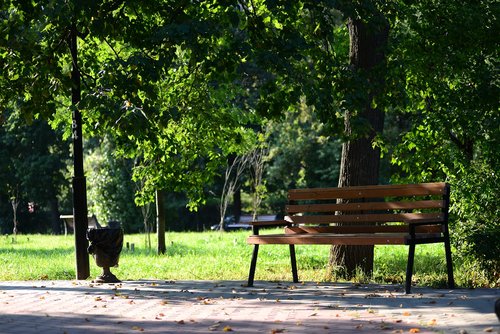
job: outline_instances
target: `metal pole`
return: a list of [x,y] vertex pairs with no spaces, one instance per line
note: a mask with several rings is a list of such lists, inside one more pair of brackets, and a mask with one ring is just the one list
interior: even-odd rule
[[72,180],[73,190],[73,210],[76,258],[76,279],[81,280],[88,278],[90,276],[89,261],[89,256],[87,252],[88,244],[86,237],[86,233],[88,228],[87,213],[86,183],[83,166],[82,118],[78,106],[81,99],[80,73],[78,69],[77,46],[77,32],[76,25],[74,22],[71,27],[70,40],[70,48],[72,60],[72,72],[71,76],[72,80],[72,127],[73,147],[74,169],[74,175]]

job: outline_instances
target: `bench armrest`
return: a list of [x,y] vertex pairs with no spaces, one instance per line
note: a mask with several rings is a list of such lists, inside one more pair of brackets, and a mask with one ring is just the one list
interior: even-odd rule
[[289,226],[293,224],[294,223],[290,221],[285,219],[284,220],[264,221],[259,221],[249,222],[249,223],[252,227],[252,231],[253,235],[259,235],[259,229],[263,227],[272,227]]
[[272,227],[287,226],[292,224],[292,222],[285,220],[276,220],[272,221],[255,221],[247,223],[253,227]]

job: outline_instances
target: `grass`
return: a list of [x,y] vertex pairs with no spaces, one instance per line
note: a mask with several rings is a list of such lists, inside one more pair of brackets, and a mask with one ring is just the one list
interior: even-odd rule
[[[177,280],[237,280],[246,281],[253,246],[245,244],[249,231],[223,233],[211,232],[170,232],[166,233],[167,253],[160,256],[155,254],[156,237],[151,235],[153,250],[149,250],[146,246],[145,236],[140,234],[125,235],[123,250],[121,254],[119,267],[111,269],[122,280],[154,279]],[[20,235],[15,238],[11,236],[0,237],[0,280],[66,280],[75,278],[74,236]],[[407,249],[405,246],[381,246],[375,248],[375,266],[373,277],[369,278],[358,275],[353,281],[385,283],[402,283],[405,276]],[[446,269],[443,246],[438,245],[419,245],[416,249],[414,280],[420,285],[439,287],[446,285]],[[260,249],[255,280],[270,280],[291,281],[291,274],[288,247],[283,245],[264,245]],[[304,281],[329,281],[338,279],[328,274],[327,265],[330,247],[322,245],[297,246],[297,255],[299,278]],[[458,285],[469,286],[471,273],[463,269],[455,263],[455,279]],[[90,258],[91,278],[99,275],[101,271]],[[130,249],[133,243],[135,250]]]

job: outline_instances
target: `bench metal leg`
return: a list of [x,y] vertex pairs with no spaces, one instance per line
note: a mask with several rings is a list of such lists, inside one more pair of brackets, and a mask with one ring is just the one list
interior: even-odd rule
[[409,247],[408,259],[407,263],[406,278],[405,290],[406,294],[410,294],[411,292],[411,285],[413,269],[414,261],[415,248],[415,244],[410,244]]
[[255,244],[251,261],[250,270],[248,279],[248,283],[247,285],[248,287],[252,287],[253,285],[255,272],[256,268],[256,264],[258,255],[259,245],[257,244]]
[[297,267],[296,263],[296,259],[295,248],[293,244],[289,244],[291,262],[293,281],[294,283],[298,283],[299,282],[298,277]]
[[451,249],[449,237],[447,238],[446,238],[444,243],[445,245],[445,253],[447,265],[448,285],[449,289],[454,289],[455,287],[453,272],[453,267],[451,253]]

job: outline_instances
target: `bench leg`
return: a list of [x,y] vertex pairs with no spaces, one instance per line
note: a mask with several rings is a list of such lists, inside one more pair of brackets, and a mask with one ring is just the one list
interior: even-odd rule
[[299,282],[298,277],[297,267],[296,263],[296,259],[295,248],[293,244],[290,244],[289,247],[290,251],[290,255],[292,271],[293,281],[294,283],[298,283]]
[[414,261],[415,248],[415,244],[410,244],[409,246],[409,250],[407,263],[406,278],[405,290],[406,294],[410,294],[411,292],[411,285],[413,269]]
[[248,287],[252,287],[253,286],[254,278],[256,267],[257,257],[258,255],[259,245],[255,243],[251,261],[250,270],[248,279],[248,283],[247,285]]
[[447,238],[446,238],[444,243],[445,247],[445,253],[447,265],[448,285],[449,289],[454,289],[455,287],[453,272],[453,267],[451,253],[451,249],[449,237]]

